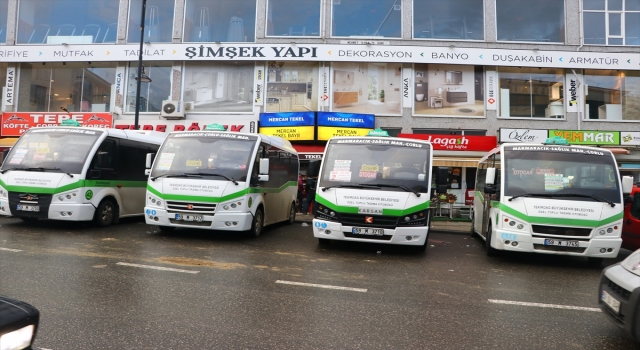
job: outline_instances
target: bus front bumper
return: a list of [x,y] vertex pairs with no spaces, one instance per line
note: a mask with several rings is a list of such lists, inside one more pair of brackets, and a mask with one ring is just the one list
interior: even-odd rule
[[[616,258],[619,252],[622,244],[622,239],[619,237],[600,237],[588,239],[580,237],[581,238],[565,237],[561,238],[557,237],[533,237],[528,233],[522,233],[498,229],[492,237],[492,247],[502,250],[525,252],[533,252],[537,253],[567,255],[606,258]],[[571,246],[545,245],[545,239],[550,239],[556,242],[561,241],[577,241],[577,247]]]
[[[213,215],[202,215],[202,220],[203,221],[196,221],[176,220],[176,213],[168,213],[165,209],[161,209],[153,207],[145,207],[145,220],[147,224],[154,225],[172,227],[183,227],[214,230],[239,231],[246,231],[250,229],[253,218],[252,214],[243,212],[231,213],[227,212],[221,213],[216,213]],[[188,213],[179,213],[185,215],[192,215]],[[194,213],[193,215],[201,215],[201,214]]]
[[[46,217],[38,215],[38,217],[45,219],[71,221],[89,221],[93,220],[96,207],[90,204],[81,204],[79,203],[69,204],[51,203]],[[37,212],[10,210],[8,203],[8,201],[0,201],[0,215],[23,217],[36,217],[33,215],[29,215]]]
[[428,237],[428,226],[404,227],[397,227],[394,229],[381,229],[384,231],[383,235],[368,234],[372,231],[369,231],[366,234],[362,233],[356,234],[354,229],[360,229],[360,232],[364,232],[363,229],[374,230],[380,230],[374,227],[361,227],[345,226],[340,223],[317,219],[313,219],[313,229],[314,237],[324,239],[339,240],[359,242],[367,242],[385,244],[404,245],[419,246],[424,245]]

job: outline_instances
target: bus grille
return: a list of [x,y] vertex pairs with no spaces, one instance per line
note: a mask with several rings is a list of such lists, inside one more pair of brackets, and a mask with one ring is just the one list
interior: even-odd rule
[[564,252],[577,253],[582,253],[587,249],[584,247],[573,247],[557,246],[553,246],[541,244],[533,244],[535,250],[554,251]]
[[172,201],[166,201],[167,207],[169,213],[190,213],[211,214],[215,214],[217,203],[195,203]]
[[584,237],[590,237],[592,230],[591,228],[585,228],[563,227],[550,226],[538,225],[531,225],[534,233],[550,235],[559,236]]
[[[8,200],[12,215],[17,217],[34,218],[48,218],[48,213],[53,197],[51,194],[34,194],[13,192],[9,192]],[[23,211],[17,211],[17,204],[30,205],[35,205],[39,206],[39,212]],[[27,199],[32,197],[32,200]]]
[[341,220],[343,226],[367,227],[382,228],[387,228],[394,229],[397,227],[398,217],[382,216],[375,216],[377,215],[369,216],[373,218],[373,223],[367,223],[366,220],[367,215],[357,214],[348,214],[340,213]]

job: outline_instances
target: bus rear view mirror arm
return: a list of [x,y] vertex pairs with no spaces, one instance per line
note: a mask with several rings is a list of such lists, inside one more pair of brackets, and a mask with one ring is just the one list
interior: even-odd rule
[[486,184],[484,188],[484,193],[489,194],[495,194],[496,192],[496,187],[490,184]]
[[268,182],[269,180],[269,175],[264,175],[260,174],[262,175],[258,175],[258,181],[263,182]]

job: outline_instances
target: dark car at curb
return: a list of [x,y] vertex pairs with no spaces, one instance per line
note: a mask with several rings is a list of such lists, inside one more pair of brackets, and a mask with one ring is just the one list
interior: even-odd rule
[[40,313],[35,307],[27,303],[0,295],[0,348],[4,349],[13,350],[34,349],[32,346],[38,329]]

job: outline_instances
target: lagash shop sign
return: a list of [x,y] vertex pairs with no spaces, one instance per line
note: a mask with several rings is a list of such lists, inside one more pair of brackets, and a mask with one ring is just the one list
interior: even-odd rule
[[430,142],[434,150],[474,151],[489,151],[496,147],[497,143],[497,138],[494,136],[472,136],[450,135],[418,134],[399,134],[399,137],[406,138],[418,139]]

